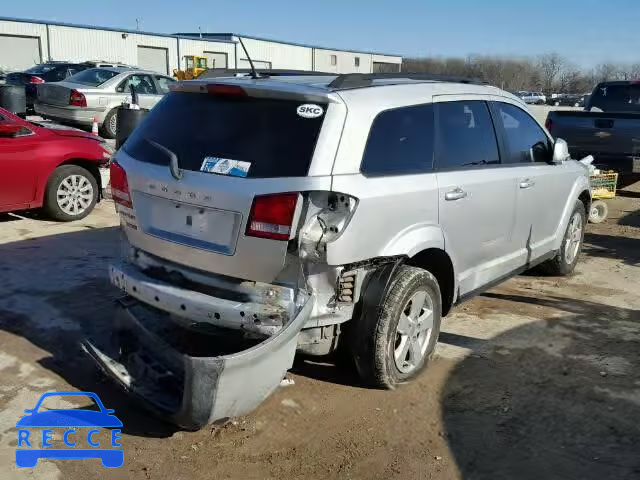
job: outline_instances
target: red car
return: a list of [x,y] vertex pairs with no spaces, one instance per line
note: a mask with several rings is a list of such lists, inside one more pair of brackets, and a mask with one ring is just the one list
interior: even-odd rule
[[100,138],[89,133],[73,129],[61,128],[55,125],[50,126],[26,121],[0,108],[0,212],[5,212],[29,209],[42,208],[53,218],[62,221],[69,221],[83,218],[88,215],[101,198],[103,186],[99,169],[108,165],[113,149]]

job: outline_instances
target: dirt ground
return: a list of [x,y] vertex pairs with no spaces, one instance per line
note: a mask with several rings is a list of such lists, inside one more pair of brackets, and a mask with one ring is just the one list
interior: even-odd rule
[[[107,283],[106,264],[119,256],[117,221],[111,203],[105,202],[86,220],[69,225],[57,224],[32,216],[0,215],[0,478],[50,479],[123,478],[141,479],[270,478],[463,479],[639,479],[640,471],[640,186],[610,202],[611,215],[607,223],[589,227],[581,263],[571,279],[522,275],[461,306],[445,319],[436,358],[427,371],[415,382],[391,392],[362,388],[353,374],[326,363],[298,359],[290,376],[296,385],[281,388],[254,413],[221,427],[194,432],[179,431],[144,412],[99,374],[78,347],[80,338],[105,334],[109,329],[115,290]],[[21,470],[14,465],[14,449],[17,444],[16,421],[46,390],[94,390],[123,422],[124,467],[116,470],[103,469],[98,460],[41,461],[35,469]]]

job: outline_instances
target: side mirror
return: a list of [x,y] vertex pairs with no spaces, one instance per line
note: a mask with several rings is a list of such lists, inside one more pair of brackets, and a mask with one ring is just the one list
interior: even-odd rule
[[14,137],[25,128],[21,125],[9,122],[0,122],[0,138],[10,138]]
[[554,144],[552,162],[555,164],[560,164],[571,159],[570,155],[568,145],[566,141],[560,138],[557,138]]

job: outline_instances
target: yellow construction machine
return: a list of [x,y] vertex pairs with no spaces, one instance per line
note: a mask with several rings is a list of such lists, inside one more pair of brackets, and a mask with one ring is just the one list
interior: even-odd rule
[[207,58],[193,55],[184,56],[186,66],[185,70],[174,69],[173,76],[179,80],[191,80],[196,78],[208,69],[208,65]]

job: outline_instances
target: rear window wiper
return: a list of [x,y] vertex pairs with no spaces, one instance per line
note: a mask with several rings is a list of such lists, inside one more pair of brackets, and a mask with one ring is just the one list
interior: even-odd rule
[[174,152],[162,145],[152,140],[145,138],[144,140],[151,145],[164,153],[169,157],[169,165],[172,176],[177,180],[181,179],[183,175],[183,171],[179,166],[179,161],[177,156]]

